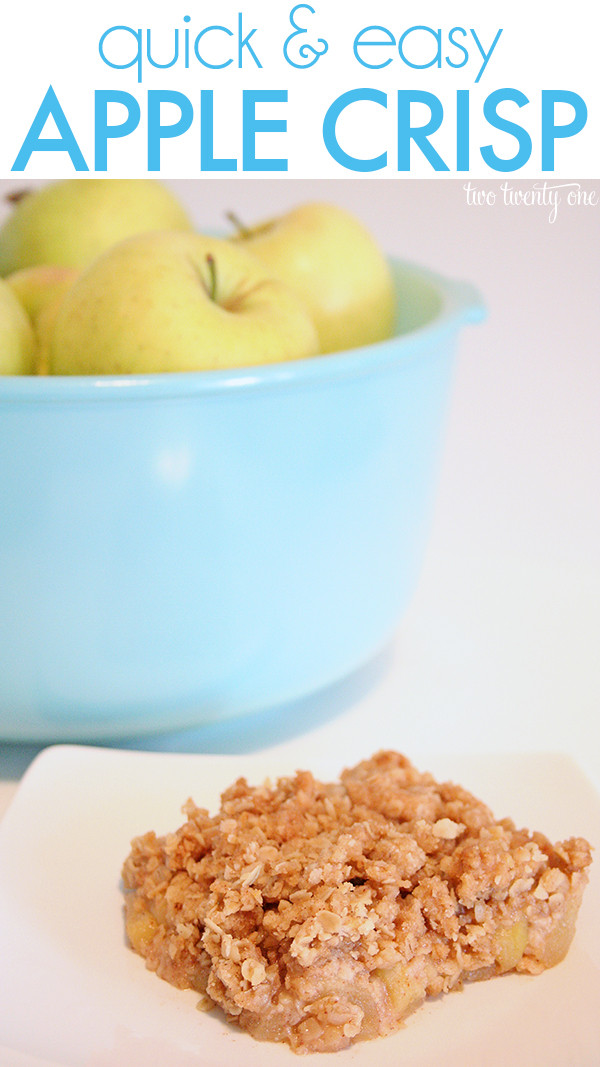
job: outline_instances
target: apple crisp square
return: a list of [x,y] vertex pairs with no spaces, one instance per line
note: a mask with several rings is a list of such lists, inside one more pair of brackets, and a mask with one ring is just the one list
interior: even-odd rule
[[361,1040],[391,1033],[424,1000],[470,981],[516,971],[534,975],[560,962],[570,944],[591,858],[590,845],[580,837],[553,844],[540,833],[518,828],[508,819],[496,820],[486,805],[459,786],[417,771],[403,755],[385,750],[343,772],[338,782],[321,783],[307,771],[253,787],[242,777],[222,794],[220,811],[212,815],[189,800],[183,808],[187,821],[175,832],[159,838],[152,831],[134,840],[123,869],[127,933],[132,947],[159,976],[178,987],[197,990],[202,1008],[220,1007],[227,1017],[258,1039],[287,1042],[295,1052],[334,1052]]

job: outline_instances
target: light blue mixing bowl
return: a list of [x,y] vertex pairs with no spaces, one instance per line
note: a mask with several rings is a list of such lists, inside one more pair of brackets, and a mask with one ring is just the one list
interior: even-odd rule
[[474,289],[406,264],[394,263],[399,308],[397,337],[377,345],[296,362],[231,371],[109,378],[0,378],[0,737],[18,740],[94,740],[173,729],[267,708],[311,693],[367,662],[390,638],[415,587],[424,548],[458,329],[483,317],[482,302]]

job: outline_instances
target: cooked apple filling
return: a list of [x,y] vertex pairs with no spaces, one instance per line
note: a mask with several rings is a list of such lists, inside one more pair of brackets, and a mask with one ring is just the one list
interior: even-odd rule
[[188,820],[174,833],[158,838],[152,831],[134,840],[123,869],[128,939],[150,969],[174,985],[199,991],[202,1007],[220,1006],[228,1018],[259,1039],[288,1042],[295,1052],[332,1052],[357,1041],[391,1033],[426,997],[455,989],[465,982],[513,971],[535,974],[559,962],[568,951],[591,857],[589,844],[579,837],[553,845],[542,834],[518,829],[507,818],[497,822],[483,803],[454,783],[437,783],[430,774],[418,772],[402,754],[383,751],[342,774],[339,782],[323,784],[306,771],[254,787],[241,778],[225,791],[216,816],[188,801],[183,809]]

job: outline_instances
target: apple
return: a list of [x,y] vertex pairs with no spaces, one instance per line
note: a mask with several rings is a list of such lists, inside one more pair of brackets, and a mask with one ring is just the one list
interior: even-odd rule
[[395,317],[393,284],[389,264],[373,237],[354,215],[342,208],[328,203],[312,202],[298,207],[286,214],[248,229],[239,226],[232,240],[246,247],[262,260],[269,271],[296,291],[309,307],[318,331],[321,352],[332,352],[380,341],[393,335]]
[[28,375],[35,372],[36,345],[33,328],[25,311],[6,282],[0,279],[0,375]]
[[35,328],[40,315],[48,305],[55,302],[71,285],[79,273],[75,268],[44,264],[21,269],[7,276],[6,281],[26,312]]
[[5,276],[25,267],[41,264],[50,264],[81,268],[111,245],[133,234],[156,229],[190,230],[192,226],[183,208],[169,190],[156,181],[149,179],[67,179],[45,185],[34,191],[14,195],[12,210],[0,230],[0,275]]
[[79,273],[75,268],[52,265],[40,265],[21,269],[8,276],[6,281],[26,312],[32,324],[37,341],[36,364],[36,373],[41,374],[47,373],[47,338],[64,293],[70,288]]
[[311,317],[299,298],[280,281],[271,278],[264,266],[247,251],[224,239],[166,231],[137,235],[110,248],[86,269],[63,297],[52,326],[48,347],[50,373],[65,375],[90,375],[202,370],[277,362],[316,355],[319,343]]

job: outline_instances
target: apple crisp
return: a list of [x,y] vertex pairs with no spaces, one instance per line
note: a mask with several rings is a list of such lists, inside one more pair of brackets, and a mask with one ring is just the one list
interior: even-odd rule
[[213,815],[188,800],[183,809],[187,820],[176,832],[158,838],[152,831],[134,840],[123,870],[128,938],[150,969],[177,987],[197,990],[202,1008],[220,1006],[227,1018],[259,1039],[287,1042],[295,1052],[333,1052],[360,1040],[391,1033],[424,998],[455,989],[465,982],[514,971],[536,974],[561,961],[569,948],[591,858],[590,844],[580,837],[553,844],[540,833],[517,829],[510,819],[495,820],[487,806],[458,785],[418,772],[404,756],[385,750],[343,772],[338,782],[322,784],[307,771],[252,787],[242,777],[222,794],[220,811]]

